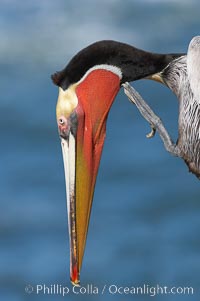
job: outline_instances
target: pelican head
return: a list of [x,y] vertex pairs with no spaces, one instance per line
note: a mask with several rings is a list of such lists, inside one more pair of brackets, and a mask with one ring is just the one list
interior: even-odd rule
[[143,51],[129,45],[113,41],[101,41],[93,44],[82,50],[76,55],[72,59],[69,63],[63,70],[52,75],[52,80],[59,88],[59,93],[56,111],[58,130],[60,136],[64,163],[65,176],[67,195],[68,220],[70,244],[70,275],[71,281],[74,285],[78,285],[80,280],[80,271],[85,247],[94,189],[106,132],[106,121],[111,106],[122,84],[127,81],[132,81],[155,74],[167,66],[172,60],[181,55],[177,54],[157,54]]

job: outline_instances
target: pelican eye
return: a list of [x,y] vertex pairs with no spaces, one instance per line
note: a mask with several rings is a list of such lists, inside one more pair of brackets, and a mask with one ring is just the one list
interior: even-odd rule
[[65,120],[63,118],[59,118],[58,122],[59,122],[60,125],[64,125],[65,124]]

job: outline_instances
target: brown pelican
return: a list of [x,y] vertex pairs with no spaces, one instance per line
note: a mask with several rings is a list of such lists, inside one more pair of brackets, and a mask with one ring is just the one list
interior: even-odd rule
[[128,84],[124,84],[125,92],[127,95],[137,106],[145,118],[151,125],[153,129],[152,136],[157,128],[167,150],[174,155],[183,158],[188,166],[190,171],[200,178],[200,36],[196,36],[191,41],[189,45],[187,55],[182,56],[173,60],[160,72],[149,77],[150,78],[159,81],[167,86],[175,93],[179,100],[178,140],[175,145],[164,127],[160,119],[154,113],[137,92]]
[[123,43],[112,41],[101,41],[93,44],[82,50],[76,55],[72,59],[63,70],[52,75],[52,80],[59,88],[59,93],[56,111],[59,136],[60,134],[63,155],[67,194],[68,221],[70,242],[70,276],[72,284],[79,284],[80,271],[84,252],[91,208],[95,183],[102,150],[105,137],[107,116],[114,99],[123,83],[146,77],[157,73],[164,69],[171,61],[180,56],[180,54],[157,54],[144,51]]

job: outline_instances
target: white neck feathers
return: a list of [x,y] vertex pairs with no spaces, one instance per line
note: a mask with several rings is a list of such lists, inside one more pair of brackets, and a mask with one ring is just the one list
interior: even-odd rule
[[196,101],[200,104],[200,36],[195,36],[191,41],[188,48],[187,59],[187,65],[188,77],[192,91],[194,95]]

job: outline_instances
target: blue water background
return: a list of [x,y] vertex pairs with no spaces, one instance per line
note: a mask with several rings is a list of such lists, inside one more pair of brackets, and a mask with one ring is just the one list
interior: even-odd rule
[[[1,139],[0,200],[0,300],[6,301],[65,300],[168,300],[200,300],[200,183],[188,170],[183,161],[170,155],[166,152],[158,135],[150,141],[145,136],[150,130],[149,125],[143,120],[135,107],[130,104],[121,90],[109,114],[106,140],[98,176],[84,260],[81,275],[82,285],[92,284],[100,288],[114,284],[122,286],[150,285],[175,286],[193,286],[195,294],[190,296],[178,295],[159,295],[153,298],[148,295],[93,295],[76,295],[71,293],[64,298],[58,295],[26,294],[24,290],[26,285],[47,284],[61,284],[71,287],[69,280],[69,252],[63,163],[55,117],[55,108],[57,96],[57,88],[51,84],[50,74],[62,68],[77,51],[96,40],[111,39],[122,41],[150,51],[161,52],[186,52],[188,43],[193,36],[200,34],[200,7],[198,1],[161,1],[157,0],[123,1],[115,0],[87,1],[57,0],[30,1],[0,0],[0,7],[0,135]],[[176,98],[168,89],[156,83],[144,80],[133,84],[162,119],[173,138],[177,139],[177,127],[178,105]]]

